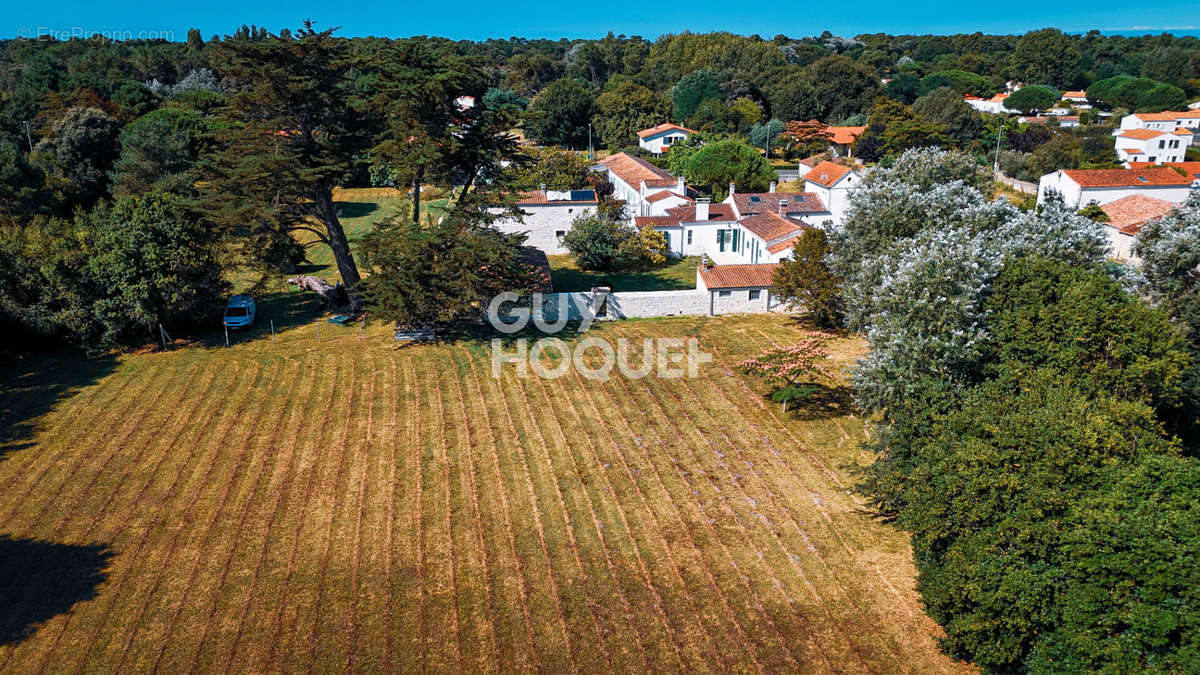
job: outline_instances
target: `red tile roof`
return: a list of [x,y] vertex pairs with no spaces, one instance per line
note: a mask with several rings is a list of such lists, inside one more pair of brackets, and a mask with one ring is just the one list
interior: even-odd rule
[[1149,140],[1171,132],[1164,131],[1138,128],[1125,130],[1118,134],[1119,137],[1130,138],[1141,140]]
[[812,182],[823,187],[830,188],[851,171],[848,167],[842,166],[829,161],[823,161],[804,176],[804,180],[808,182]]
[[781,200],[787,200],[786,213],[821,213],[826,212],[826,208],[818,194],[810,192],[796,193],[734,193],[733,200],[739,213],[742,217],[766,211],[779,212]]
[[600,161],[607,169],[633,188],[639,188],[644,180],[648,187],[669,187],[677,185],[677,179],[667,171],[658,167],[647,161],[622,152],[610,156]]
[[1193,111],[1178,112],[1170,111],[1155,113],[1138,113],[1134,115],[1144,121],[1175,121],[1185,119],[1200,119],[1200,110],[1191,110]]
[[1086,98],[1086,91],[1064,91],[1062,95],[1062,99],[1081,98]]
[[807,226],[773,212],[765,212],[740,220],[739,224],[767,243],[796,234],[806,228]]
[[664,123],[653,127],[636,132],[639,138],[646,138],[664,132],[676,130],[688,133],[695,133],[695,131],[679,125],[671,123]]
[[[735,216],[731,205],[720,203],[715,204],[710,204],[708,221],[726,221],[731,222],[735,221]],[[686,206],[680,206],[667,209],[668,214],[681,222],[700,222],[695,220],[696,216],[696,205],[688,205]]]
[[[1200,180],[1200,161],[1187,161],[1185,162],[1170,162],[1160,165],[1167,167],[1184,171],[1191,180]],[[1129,162],[1130,169],[1143,169],[1157,165],[1149,162]]]
[[638,227],[650,226],[653,227],[680,227],[680,220],[674,216],[664,215],[662,216],[634,216],[634,224]]
[[742,288],[765,288],[771,285],[772,274],[779,264],[751,264],[717,265],[710,267],[698,266],[698,272],[706,287],[711,290]]
[[550,199],[545,190],[523,191],[517,204],[521,206],[538,205],[563,205],[570,204],[589,205],[598,203],[593,190],[560,191],[570,196],[576,196],[571,193],[578,192],[586,192],[591,195],[591,199]]
[[1109,225],[1126,234],[1135,235],[1149,222],[1164,217],[1177,207],[1175,203],[1142,195],[1131,195],[1100,206],[1109,218]]
[[646,201],[652,203],[673,197],[683,199],[687,201],[694,201],[690,198],[671,191],[661,191],[652,194],[646,197]]
[[824,129],[829,134],[831,134],[831,141],[836,144],[843,145],[851,144],[866,130],[867,126],[829,126]]
[[1169,168],[1161,167],[1152,167],[1140,169],[1090,169],[1062,170],[1064,174],[1082,187],[1129,187],[1152,186],[1178,186],[1189,185],[1192,181]]

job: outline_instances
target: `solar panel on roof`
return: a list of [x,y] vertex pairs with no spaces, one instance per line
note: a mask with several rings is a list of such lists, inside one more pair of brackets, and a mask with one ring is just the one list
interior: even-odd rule
[[750,198],[750,202],[755,203],[761,202],[761,198],[758,196],[751,196]]
[[590,201],[595,200],[595,195],[593,190],[571,190],[571,201]]

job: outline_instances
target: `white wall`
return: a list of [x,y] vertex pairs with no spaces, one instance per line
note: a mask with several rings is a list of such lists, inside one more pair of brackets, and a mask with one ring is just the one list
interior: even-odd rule
[[539,249],[549,255],[569,253],[556,236],[557,231],[568,232],[574,219],[582,215],[595,214],[596,205],[564,204],[553,205],[523,205],[521,210],[527,213],[521,221],[511,218],[497,221],[492,225],[504,233],[527,233],[526,245]]
[[1048,191],[1052,189],[1059,192],[1066,206],[1073,209],[1079,209],[1093,202],[1102,205],[1136,194],[1182,204],[1187,199],[1191,189],[1189,185],[1177,186],[1151,186],[1099,188],[1092,187],[1082,188],[1064,174],[1056,172],[1042,176],[1039,182],[1038,204],[1043,204]]
[[[663,154],[670,148],[670,144],[677,143],[683,140],[687,137],[687,133],[676,130],[674,131],[664,132],[659,135],[652,136],[648,138],[639,138],[639,146],[648,151],[655,154]],[[664,142],[670,138],[670,143]]]
[[[767,289],[728,289],[728,295],[721,295],[721,291],[709,291],[702,289],[689,290],[642,292],[615,292],[607,294],[606,315],[596,319],[609,320],[691,315],[696,316],[745,313],[761,313],[771,311],[787,311],[791,309],[772,296]],[[548,294],[544,296],[540,314],[546,321],[555,321],[560,315],[561,303],[566,302],[567,317],[572,320],[581,320],[580,306],[594,307],[593,303],[598,301],[599,294],[578,292]],[[749,299],[750,290],[759,290],[758,298],[754,300]]]
[[1140,264],[1140,259],[1133,252],[1133,247],[1136,240],[1134,236],[1124,233],[1115,227],[1108,226],[1104,227],[1108,236],[1108,256],[1120,262],[1130,262],[1136,264]]

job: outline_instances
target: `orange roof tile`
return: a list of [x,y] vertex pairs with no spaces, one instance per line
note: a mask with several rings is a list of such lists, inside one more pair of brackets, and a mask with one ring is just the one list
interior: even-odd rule
[[662,169],[643,159],[622,152],[610,156],[600,161],[606,168],[633,188],[639,188],[644,180],[648,187],[669,187],[677,184],[676,178],[666,170]]
[[[731,205],[719,203],[709,205],[709,216],[708,221],[731,222],[735,222],[735,216]],[[680,206],[667,209],[667,213],[681,222],[700,222],[695,220],[696,216],[696,205],[688,205],[686,206]]]
[[1109,218],[1109,226],[1116,228],[1125,234],[1136,235],[1148,222],[1164,217],[1177,207],[1175,203],[1142,195],[1131,195],[1100,206]]
[[1062,95],[1062,99],[1082,98],[1086,98],[1086,91],[1064,91]]
[[1176,135],[1191,135],[1194,133],[1189,129],[1184,127],[1180,127],[1171,132]]
[[842,166],[829,161],[822,161],[803,177],[808,182],[812,182],[823,187],[830,188],[851,171],[848,167]]
[[767,249],[769,253],[774,254],[790,248],[793,248],[798,239],[803,235],[803,230],[795,235],[779,242],[768,246]]
[[1135,116],[1144,121],[1174,121],[1186,119],[1200,119],[1200,110],[1178,112],[1170,111],[1155,113],[1136,113]]
[[734,193],[733,201],[737,207],[738,214],[744,217],[750,215],[766,211],[779,212],[782,201],[786,200],[787,204],[784,208],[786,213],[822,213],[826,211],[825,205],[817,194],[812,192],[794,193],[774,192],[776,193]]
[[836,144],[843,145],[847,145],[852,143],[866,130],[867,126],[829,126],[824,129],[830,136],[831,141]]
[[777,240],[797,233],[807,227],[807,226],[770,211],[742,219],[738,224],[769,244]]
[[773,272],[778,266],[777,262],[769,264],[750,264],[716,265],[709,267],[699,266],[698,271],[706,287],[711,290],[722,289],[747,288],[765,288],[771,285]]
[[672,191],[661,191],[652,194],[646,197],[646,201],[652,203],[673,197],[689,201],[693,201],[692,199],[683,195],[680,195]]
[[1165,167],[1152,167],[1141,169],[1088,169],[1062,170],[1064,174],[1082,187],[1128,187],[1151,186],[1172,186],[1189,185],[1191,181],[1173,170]]
[[1171,132],[1164,131],[1138,128],[1125,130],[1118,134],[1119,137],[1130,138],[1141,140],[1149,140]]
[[695,133],[695,131],[679,125],[671,123],[664,123],[653,127],[636,132],[639,138],[646,138],[664,132],[676,130],[688,133]]
[[680,227],[679,219],[673,216],[665,215],[663,216],[635,216],[634,223],[637,227],[651,226],[652,227]]

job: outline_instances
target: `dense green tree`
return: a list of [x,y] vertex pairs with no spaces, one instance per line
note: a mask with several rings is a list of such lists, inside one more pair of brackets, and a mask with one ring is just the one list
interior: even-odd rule
[[689,183],[709,193],[716,201],[727,197],[728,185],[733,182],[742,190],[750,192],[764,191],[776,175],[769,163],[758,150],[739,140],[729,139],[708,143],[698,149],[687,158],[685,175]]
[[588,185],[593,173],[590,168],[591,164],[583,154],[552,147],[526,149],[521,160],[514,166],[510,180],[513,187],[519,190],[565,190],[580,189]]
[[[355,105],[347,88],[353,67],[344,42],[333,37],[330,31],[317,32],[307,23],[294,37],[222,42],[213,55],[223,69],[244,83],[244,87],[230,97],[220,116],[225,127],[217,134],[218,149],[209,156],[205,188],[212,216],[223,225],[250,259],[285,269],[298,261],[292,231],[309,230],[331,250],[343,283],[353,292],[361,279],[333,198],[333,189],[345,180],[371,143],[364,112]],[[312,227],[314,218],[321,229]]]
[[562,78],[551,83],[533,99],[527,112],[526,130],[530,137],[544,144],[561,145],[570,148],[581,148],[586,146],[588,134],[588,125],[591,120],[594,109],[593,95],[587,83],[577,78]]
[[1196,77],[1196,73],[1193,69],[1190,60],[1192,55],[1188,51],[1177,47],[1158,47],[1147,54],[1142,66],[1141,76],[1179,87],[1186,87],[1189,79]]
[[824,121],[836,124],[855,114],[866,112],[881,89],[877,76],[868,69],[841,55],[832,55],[819,60],[810,66],[810,75],[815,97],[821,106],[821,117]]
[[725,96],[720,87],[720,76],[712,70],[696,70],[681,77],[671,90],[672,112],[674,118],[679,121],[684,121],[692,117],[704,102],[713,99],[724,101]]
[[889,98],[878,97],[873,106],[866,130],[855,145],[856,156],[867,161],[877,161],[889,155],[898,155],[909,148],[947,146],[951,142],[943,126],[931,122],[919,115],[909,106]]
[[132,121],[123,129],[119,138],[121,149],[120,158],[113,167],[114,191],[117,195],[138,194],[157,188],[178,193],[191,189],[196,177],[192,172],[204,146],[202,135],[209,131],[206,121],[197,111],[184,108],[172,107],[157,110]]
[[901,73],[889,81],[882,90],[882,95],[907,104],[911,104],[920,96],[921,82],[919,77],[911,73]]
[[613,271],[623,268],[626,262],[624,257],[629,248],[629,242],[636,235],[632,229],[620,222],[584,214],[573,221],[563,240],[563,245],[570,251],[580,269],[600,271]]
[[5,218],[27,214],[38,207],[38,195],[43,178],[38,170],[31,165],[23,152],[13,144],[6,141],[0,141],[0,225],[5,224]]
[[1040,145],[1031,154],[1028,164],[1028,169],[1032,175],[1039,177],[1058,170],[1079,168],[1083,162],[1084,158],[1082,146],[1078,139],[1069,135],[1061,134]]
[[968,94],[986,98],[996,93],[998,87],[985,78],[974,73],[951,69],[933,72],[921,78],[919,92],[922,96],[940,88],[946,87],[951,89],[960,96]]
[[183,199],[164,193],[151,192],[143,195],[118,198],[112,205],[94,210],[86,219],[92,233],[91,251],[86,269],[91,282],[102,291],[90,309],[102,329],[98,340],[105,346],[156,340],[156,325],[162,323],[168,329],[200,325],[218,316],[228,285],[222,276],[216,233],[192,213]]
[[108,189],[108,173],[117,154],[117,139],[121,125],[102,111],[94,108],[73,108],[55,122],[49,134],[35,148],[31,160],[46,173],[48,184],[62,203],[68,208],[78,205],[89,205],[105,195]]
[[370,272],[364,282],[364,296],[370,302],[372,317],[409,327],[444,327],[479,319],[493,297],[507,291],[525,294],[541,289],[548,280],[540,269],[522,258],[524,235],[502,233],[469,212],[456,212],[434,224],[421,226],[404,217],[378,225],[364,237],[362,247],[364,266]]
[[1031,114],[1045,110],[1051,107],[1060,100],[1061,94],[1058,90],[1043,85],[1028,85],[1011,94],[1004,102],[1004,106],[1027,114]]
[[966,147],[979,138],[983,128],[983,123],[979,113],[965,103],[957,92],[947,87],[940,87],[922,96],[913,103],[913,110],[927,121],[936,125],[940,125],[959,147]]
[[1044,83],[1060,89],[1070,88],[1077,83],[1081,74],[1082,55],[1075,43],[1075,39],[1057,29],[1048,28],[1026,33],[1017,42],[1012,55],[1012,68],[1019,80],[1026,83]]
[[1119,75],[1094,82],[1087,90],[1088,99],[1114,107],[1122,107],[1139,112],[1155,112],[1182,107],[1186,99],[1185,93],[1178,87],[1143,77],[1134,77],[1127,75]]
[[505,108],[518,112],[525,110],[527,108],[529,101],[520,96],[517,92],[507,89],[493,87],[488,89],[483,98],[483,104],[490,109],[497,110]]
[[786,78],[777,85],[771,92],[771,103],[773,115],[783,121],[802,120],[814,119],[821,115],[821,102],[817,99],[816,90],[803,71],[798,69],[800,72],[789,70]]
[[665,97],[631,80],[623,80],[607,89],[597,98],[594,125],[601,141],[609,148],[619,148],[637,143],[636,132],[665,122],[669,119],[671,104]]
[[780,263],[772,275],[772,293],[781,300],[792,304],[808,313],[820,327],[833,328],[841,325],[843,309],[840,287],[841,281],[829,268],[825,261],[829,248],[827,236],[823,230],[818,228],[807,228],[793,244],[791,256]]

